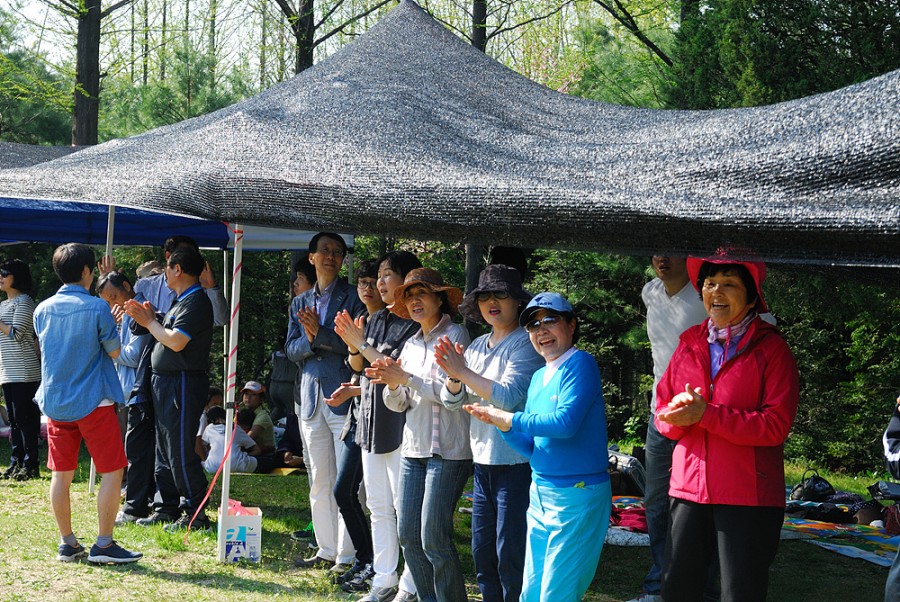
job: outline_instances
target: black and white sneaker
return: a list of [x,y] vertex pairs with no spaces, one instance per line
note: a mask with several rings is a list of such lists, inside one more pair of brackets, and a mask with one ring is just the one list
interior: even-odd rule
[[78,561],[84,558],[88,555],[87,551],[80,543],[75,546],[71,546],[65,543],[61,543],[58,547],[58,551],[57,560],[63,562],[73,562]]
[[201,512],[191,524],[192,514],[185,514],[180,517],[176,521],[169,524],[164,527],[165,531],[170,532],[175,532],[183,530],[188,530],[189,526],[191,531],[202,532],[208,532],[211,528],[210,522],[206,515]]
[[94,543],[87,558],[88,562],[98,564],[124,564],[137,562],[142,557],[141,553],[129,551],[123,548],[114,541],[107,547],[100,547]]
[[135,523],[140,526],[151,526],[159,524],[166,524],[173,523],[179,519],[177,515],[156,511],[151,514],[150,516],[136,520]]
[[360,593],[369,591],[371,586],[371,582],[375,574],[371,563],[367,563],[357,572],[353,578],[346,581],[341,584],[342,590],[349,593]]

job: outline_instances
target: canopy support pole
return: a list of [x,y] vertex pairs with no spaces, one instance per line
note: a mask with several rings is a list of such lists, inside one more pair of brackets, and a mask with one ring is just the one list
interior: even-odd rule
[[[230,224],[235,234],[235,238],[231,295],[231,305],[232,309],[228,339],[230,351],[227,356],[225,400],[226,416],[226,430],[228,434],[225,449],[230,451],[234,434],[234,420],[236,385],[236,368],[238,343],[240,301],[240,290],[242,263],[243,231],[239,224]],[[222,484],[217,531],[217,553],[219,562],[226,562],[226,536],[223,519],[227,516],[230,491],[231,461],[231,454],[227,454],[222,472]]]
[[[112,252],[115,216],[115,205],[109,205],[108,210],[108,216],[106,240],[105,252],[105,256],[111,256]],[[91,458],[88,489],[89,494],[93,494],[95,489],[96,479],[97,475],[96,468],[93,458]]]

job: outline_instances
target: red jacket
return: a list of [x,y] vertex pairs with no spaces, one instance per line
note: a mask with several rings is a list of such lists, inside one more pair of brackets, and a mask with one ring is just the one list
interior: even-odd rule
[[673,497],[704,504],[784,507],[785,495],[783,446],[795,417],[799,394],[799,375],[794,357],[777,329],[757,318],[752,323],[738,345],[735,355],[721,367],[712,383],[706,321],[685,331],[664,375],[657,388],[657,408],[658,412],[689,383],[692,389],[698,386],[708,405],[699,423],[686,427],[678,427],[656,420],[660,434],[677,441],[673,456],[669,495]]

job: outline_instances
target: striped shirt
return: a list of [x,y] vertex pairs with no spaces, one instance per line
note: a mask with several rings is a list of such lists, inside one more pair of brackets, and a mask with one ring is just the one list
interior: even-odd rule
[[32,319],[36,303],[29,295],[22,293],[14,298],[0,302],[0,321],[12,327],[8,335],[0,333],[0,384],[19,382],[36,382],[41,380],[40,363],[36,352],[34,328]]

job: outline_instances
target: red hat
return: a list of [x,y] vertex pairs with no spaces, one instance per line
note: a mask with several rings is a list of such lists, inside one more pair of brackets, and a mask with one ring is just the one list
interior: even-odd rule
[[762,292],[762,284],[766,277],[766,267],[764,262],[751,260],[755,255],[749,251],[730,248],[720,247],[712,257],[687,257],[686,266],[691,283],[699,291],[697,280],[703,263],[722,264],[736,264],[744,266],[749,272],[755,283],[758,298],[755,309],[759,315],[769,311]]

